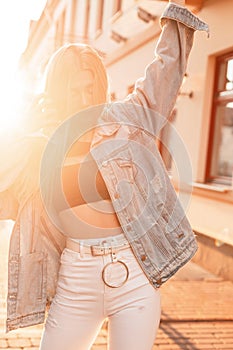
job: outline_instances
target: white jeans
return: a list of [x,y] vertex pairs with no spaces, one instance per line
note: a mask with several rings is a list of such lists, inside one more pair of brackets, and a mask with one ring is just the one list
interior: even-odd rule
[[[65,248],[61,256],[61,262],[57,290],[48,314],[41,341],[40,350],[90,350],[98,334],[105,319],[108,318],[108,327],[109,333],[108,350],[151,350],[155,339],[160,320],[161,309],[160,304],[160,291],[151,285],[142,270],[130,248],[127,248],[116,253],[117,258],[127,265],[129,272],[129,277],[125,284],[117,288],[112,288],[103,283],[102,272],[104,266],[111,261],[111,254],[100,256],[93,256],[87,253],[77,252]],[[123,264],[111,264],[106,272],[106,280],[112,285],[121,283],[125,277],[126,270]],[[122,234],[116,236],[84,241],[88,244],[97,244],[107,240],[107,246],[121,243],[126,239]]]

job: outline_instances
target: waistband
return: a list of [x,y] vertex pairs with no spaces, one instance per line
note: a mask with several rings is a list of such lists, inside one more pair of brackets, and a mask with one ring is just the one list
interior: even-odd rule
[[126,244],[128,241],[123,233],[117,235],[104,237],[98,238],[85,239],[67,238],[67,241],[71,241],[79,244],[83,246],[101,245],[108,246],[117,246]]
[[[67,248],[76,252],[87,253],[85,254],[90,254],[94,256],[104,255],[117,253],[119,251],[130,247],[130,246],[127,240],[122,233],[120,235],[108,237],[106,238],[100,238],[79,240],[71,238],[67,238],[66,243],[66,248]],[[88,246],[86,241],[88,241],[89,245]]]

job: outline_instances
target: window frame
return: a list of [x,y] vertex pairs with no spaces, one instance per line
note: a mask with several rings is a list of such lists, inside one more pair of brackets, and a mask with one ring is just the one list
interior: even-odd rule
[[119,13],[121,13],[122,5],[122,0],[114,0],[113,2],[112,17],[113,17]]
[[233,102],[233,90],[228,94],[224,96],[220,96],[220,92],[225,90],[219,90],[219,84],[221,64],[228,61],[229,59],[233,59],[233,49],[232,49],[226,53],[216,56],[215,63],[214,77],[214,81],[212,97],[212,101],[211,114],[209,134],[208,141],[208,146],[207,159],[205,177],[205,183],[219,184],[228,186],[231,185],[232,179],[227,176],[215,176],[211,174],[211,168],[214,149],[213,151],[214,145],[215,127],[217,115],[217,108],[222,105],[228,102]]

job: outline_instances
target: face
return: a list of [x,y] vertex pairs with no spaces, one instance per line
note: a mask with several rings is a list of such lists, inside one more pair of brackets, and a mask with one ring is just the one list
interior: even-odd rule
[[106,103],[108,91],[108,83],[106,71],[98,54],[93,50],[87,46],[74,44],[72,45],[64,46],[54,53],[47,67],[45,79],[45,95],[55,111],[54,116],[59,122],[75,115],[82,110],[92,106]]
[[84,109],[93,105],[93,95],[94,77],[93,73],[89,70],[83,70],[73,74],[70,78],[69,85],[67,91],[67,113],[69,117]]

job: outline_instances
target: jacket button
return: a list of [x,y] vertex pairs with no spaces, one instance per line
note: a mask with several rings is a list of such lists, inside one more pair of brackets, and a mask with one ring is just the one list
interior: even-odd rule
[[16,299],[16,295],[14,294],[10,294],[8,298],[11,299]]
[[120,195],[117,191],[114,195],[115,200],[116,199],[120,198]]
[[147,258],[147,256],[145,255],[141,255],[141,261],[145,261]]

